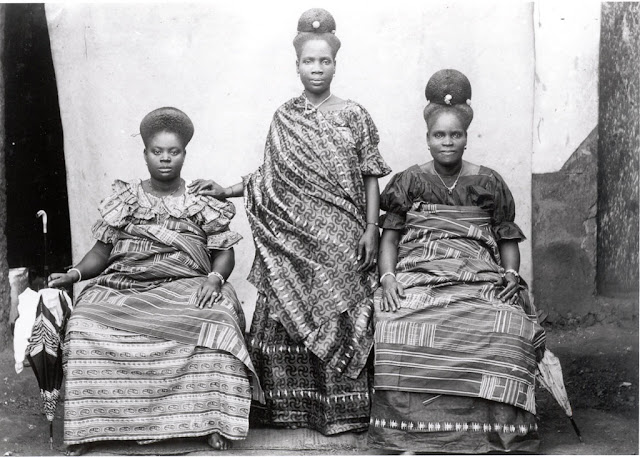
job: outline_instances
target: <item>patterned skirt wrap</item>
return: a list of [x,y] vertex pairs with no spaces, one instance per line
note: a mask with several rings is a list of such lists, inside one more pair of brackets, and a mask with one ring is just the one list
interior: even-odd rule
[[446,442],[446,452],[485,452],[493,450],[534,450],[537,445],[537,427],[535,421],[535,350],[544,346],[544,331],[537,322],[536,314],[526,289],[520,290],[517,300],[512,306],[499,300],[501,271],[498,247],[489,227],[490,216],[477,207],[456,207],[418,203],[407,215],[407,225],[400,242],[397,267],[397,279],[405,288],[405,297],[398,312],[380,312],[381,289],[375,295],[375,387],[370,425],[370,438],[373,445],[399,449],[441,452]]
[[[370,402],[370,391],[372,383],[372,368],[368,363],[356,379],[341,374],[314,355],[303,344],[297,343],[289,336],[283,325],[271,318],[266,297],[260,294],[258,300],[248,340],[249,349],[265,393],[265,404],[253,403],[251,411],[251,425],[291,426],[311,428],[327,435],[350,431],[366,430],[369,424]],[[340,316],[337,328],[345,328],[344,333],[349,332],[349,318]],[[338,333],[336,340],[339,344],[341,339]]]
[[234,290],[228,282],[222,289],[222,298],[213,308],[196,308],[196,293],[210,267],[205,236],[197,226],[186,221],[168,219],[161,225],[127,225],[112,251],[110,266],[78,296],[73,314],[68,324],[65,345],[66,390],[65,405],[65,444],[115,439],[132,439],[144,441],[186,436],[198,436],[218,432],[230,439],[243,439],[248,431],[248,403],[252,397],[263,402],[263,396],[244,341],[244,316]]
[[248,432],[248,421],[251,399],[251,390],[245,365],[229,353],[123,331],[82,319],[75,319],[69,329],[65,349],[67,379],[65,389],[64,443],[68,445],[107,440],[127,440],[152,441],[171,438],[201,436],[216,432],[232,440],[244,439]]

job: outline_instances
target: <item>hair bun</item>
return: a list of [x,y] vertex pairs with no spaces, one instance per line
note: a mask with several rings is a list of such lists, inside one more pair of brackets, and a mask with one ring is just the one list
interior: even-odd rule
[[325,33],[335,33],[336,29],[336,23],[331,13],[321,8],[313,8],[303,12],[298,22],[297,31],[300,32]]
[[154,110],[147,114],[142,120],[140,126],[140,133],[145,144],[146,144],[149,138],[158,132],[163,131],[170,131],[180,136],[186,146],[194,135],[194,126],[190,118],[182,111],[173,107],[163,107]]
[[467,77],[459,71],[454,69],[443,69],[433,74],[426,85],[425,92],[426,99],[431,103],[435,103],[445,105],[470,104],[471,96],[471,86]]

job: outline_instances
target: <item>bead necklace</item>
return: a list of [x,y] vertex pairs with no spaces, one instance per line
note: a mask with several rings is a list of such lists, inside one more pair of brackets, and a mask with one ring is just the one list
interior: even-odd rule
[[434,171],[446,189],[447,189],[449,194],[451,195],[456,186],[461,175],[462,170],[463,166],[462,165],[457,176],[452,186],[447,186],[446,184],[440,175],[436,170],[434,165]]
[[313,106],[316,110],[322,105],[329,100],[332,96],[331,92],[327,97],[318,104],[316,105],[309,101],[306,95],[305,96],[305,110],[306,112],[307,104],[307,103]]
[[151,180],[147,180],[150,189],[155,193],[157,193],[153,195],[158,198],[162,199],[173,196],[176,192],[182,188],[182,179],[181,179],[177,188],[167,195],[161,196],[163,195],[156,195],[159,191],[153,187]]

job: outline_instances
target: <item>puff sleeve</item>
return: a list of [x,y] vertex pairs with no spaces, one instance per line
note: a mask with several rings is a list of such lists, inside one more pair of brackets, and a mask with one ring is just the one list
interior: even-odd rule
[[194,202],[190,208],[191,214],[207,235],[207,246],[209,249],[226,250],[230,249],[242,239],[241,235],[229,229],[229,225],[236,212],[235,206],[229,201],[222,201],[209,196],[199,195],[195,197]]
[[526,239],[525,235],[515,222],[515,201],[507,185],[500,175],[494,171],[495,182],[494,191],[494,208],[492,220],[492,230],[497,241],[504,240],[514,240],[519,242]]
[[112,193],[102,200],[98,208],[101,218],[96,221],[92,228],[92,234],[95,239],[108,244],[114,244],[119,240],[120,229],[128,223],[137,205],[137,198],[131,187],[130,183],[120,180],[115,180],[112,186]]
[[381,209],[386,211],[381,228],[387,229],[402,230],[405,228],[407,212],[411,209],[413,202],[410,192],[412,179],[412,174],[408,169],[394,175],[386,186],[381,195],[380,202]]

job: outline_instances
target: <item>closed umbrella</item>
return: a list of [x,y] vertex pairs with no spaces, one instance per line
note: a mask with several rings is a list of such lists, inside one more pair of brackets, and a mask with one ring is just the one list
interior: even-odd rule
[[554,398],[563,409],[570,420],[575,432],[581,441],[583,441],[581,434],[573,418],[573,414],[564,383],[560,361],[550,350],[546,349],[543,358],[538,364],[538,370],[536,374],[536,378],[541,385],[551,393]]
[[62,345],[66,323],[71,313],[71,307],[62,292],[56,289],[43,289],[40,293],[34,324],[26,351],[26,356],[39,384],[45,415],[49,422],[50,440],[50,447],[53,448],[53,421],[63,379],[62,358]]

